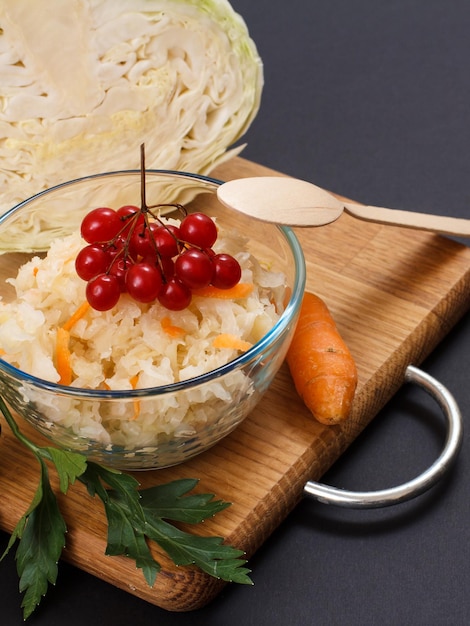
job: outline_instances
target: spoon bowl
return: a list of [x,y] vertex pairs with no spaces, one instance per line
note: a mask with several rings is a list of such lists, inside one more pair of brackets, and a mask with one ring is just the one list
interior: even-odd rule
[[355,202],[345,202],[333,194],[309,182],[299,179],[281,176],[271,177],[256,177],[237,179],[222,184],[217,191],[219,201],[229,208],[263,221],[284,225],[300,227],[316,227],[328,224],[338,219],[344,211],[359,219],[378,223],[423,230],[464,237],[470,237],[470,219],[457,218],[363,205]]
[[333,222],[342,215],[344,208],[342,203],[332,194],[321,188],[306,181],[288,177],[257,177],[238,179],[227,182],[220,186],[217,191],[218,199],[226,206],[235,210],[263,221],[285,225],[305,227],[320,226]]

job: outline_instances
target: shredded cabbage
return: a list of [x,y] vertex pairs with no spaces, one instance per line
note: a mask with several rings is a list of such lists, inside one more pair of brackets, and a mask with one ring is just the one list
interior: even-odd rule
[[259,109],[263,80],[262,64],[244,21],[225,0],[48,0],[47,6],[25,0],[1,0],[0,9],[0,182],[2,189],[0,214],[27,197],[63,181],[98,172],[139,168],[139,144],[146,142],[146,167],[180,170],[206,174],[216,165],[240,152],[244,146],[231,147],[245,132]]
[[[285,275],[267,269],[243,247],[244,239],[237,233],[229,232],[219,237],[214,250],[233,250],[242,266],[242,280],[254,285],[253,291],[244,299],[234,300],[195,296],[189,308],[179,311],[168,311],[157,302],[148,305],[140,304],[123,294],[117,306],[109,311],[101,312],[91,309],[74,324],[70,332],[71,366],[74,373],[71,387],[120,390],[131,389],[133,379],[137,376],[136,388],[157,387],[188,380],[213,370],[233,360],[240,352],[236,346],[219,348],[214,341],[222,332],[254,344],[269,332],[282,314],[285,295]],[[97,402],[55,394],[48,394],[27,384],[20,391],[23,402],[28,402],[28,412],[38,411],[42,418],[70,429],[77,435],[91,438],[105,444],[116,444],[130,449],[136,446],[154,446],[168,438],[189,437],[205,426],[214,425],[231,430],[233,414],[255,403],[258,396],[248,373],[239,368],[228,374],[190,389],[139,400],[137,410],[134,402]],[[0,299],[0,349],[3,360],[34,376],[56,383],[60,378],[55,357],[57,328],[64,324],[85,301],[85,284],[75,272],[74,259],[84,243],[78,232],[53,242],[45,258],[35,256],[20,267],[17,276],[6,280],[14,288],[15,296],[9,303]],[[166,318],[182,332],[175,335],[167,333],[162,322]],[[227,424],[221,416],[230,415]]]

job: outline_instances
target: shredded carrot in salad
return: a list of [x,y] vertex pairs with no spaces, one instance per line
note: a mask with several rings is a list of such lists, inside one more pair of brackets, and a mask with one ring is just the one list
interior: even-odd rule
[[69,386],[72,381],[71,354],[69,345],[70,341],[70,331],[76,322],[84,316],[88,310],[90,306],[86,300],[62,326],[57,329],[56,340],[56,366],[59,376],[59,384]]
[[[134,414],[131,419],[134,420],[138,418],[140,414],[140,400],[136,399],[135,398],[133,402],[134,408]],[[133,389],[136,389],[138,384],[139,379],[139,375],[137,374],[132,377],[131,376],[130,382]]]
[[182,336],[187,332],[182,328],[171,323],[171,319],[168,317],[163,317],[160,322],[163,330],[171,337],[176,338]]
[[254,285],[250,283],[237,283],[234,287],[227,289],[221,289],[211,285],[198,289],[193,290],[193,295],[212,298],[227,299],[239,299],[246,298],[254,290]]
[[69,331],[62,327],[57,328],[56,345],[56,367],[59,374],[59,384],[64,385],[70,385],[72,381],[71,352],[70,354],[69,343],[70,335]]
[[84,301],[80,306],[63,326],[64,329],[69,330],[74,326],[76,322],[80,319],[86,314],[90,307],[88,301]]
[[228,333],[222,333],[216,337],[213,341],[213,346],[216,348],[235,349],[244,352],[251,348],[253,344]]

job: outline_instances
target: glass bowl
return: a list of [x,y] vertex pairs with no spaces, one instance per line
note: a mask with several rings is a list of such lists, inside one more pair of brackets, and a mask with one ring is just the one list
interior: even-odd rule
[[[287,228],[262,223],[228,210],[217,201],[216,191],[221,181],[194,174],[150,169],[146,174],[146,205],[167,202],[177,202],[185,205],[188,211],[202,211],[216,218],[218,226],[229,232],[237,231],[247,238],[247,248],[264,264],[274,271],[283,272],[286,280],[286,305],[277,322],[258,342],[226,364],[188,380],[151,388],[119,390],[87,389],[53,383],[21,371],[0,357],[1,394],[14,411],[59,447],[80,452],[97,462],[123,470],[157,469],[181,463],[206,450],[235,429],[250,413],[271,384],[285,357],[297,320],[305,285],[305,263],[301,247],[293,231]],[[84,215],[97,206],[119,207],[128,204],[140,205],[140,169],[98,174],[66,182],[40,193],[21,203],[0,217],[1,279],[16,276],[19,267],[41,250],[46,252],[51,241],[59,233],[77,231]],[[146,420],[145,437],[130,438],[131,442],[98,436],[76,425],[82,415],[94,415],[102,425],[118,419],[131,432],[138,428],[141,417]],[[5,302],[12,298],[13,289],[2,280],[1,294]],[[186,407],[186,417],[180,421],[181,408]]]

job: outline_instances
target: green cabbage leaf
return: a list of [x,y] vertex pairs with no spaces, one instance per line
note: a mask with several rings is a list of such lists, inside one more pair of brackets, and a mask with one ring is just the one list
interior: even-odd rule
[[147,168],[160,168],[208,174],[215,166],[239,153],[244,145],[234,146],[250,125],[259,109],[263,80],[262,62],[244,21],[226,0],[50,0],[45,4],[28,0],[3,0],[0,4],[0,99],[0,214],[31,195],[61,182],[97,172],[139,168],[139,145],[145,142]]

